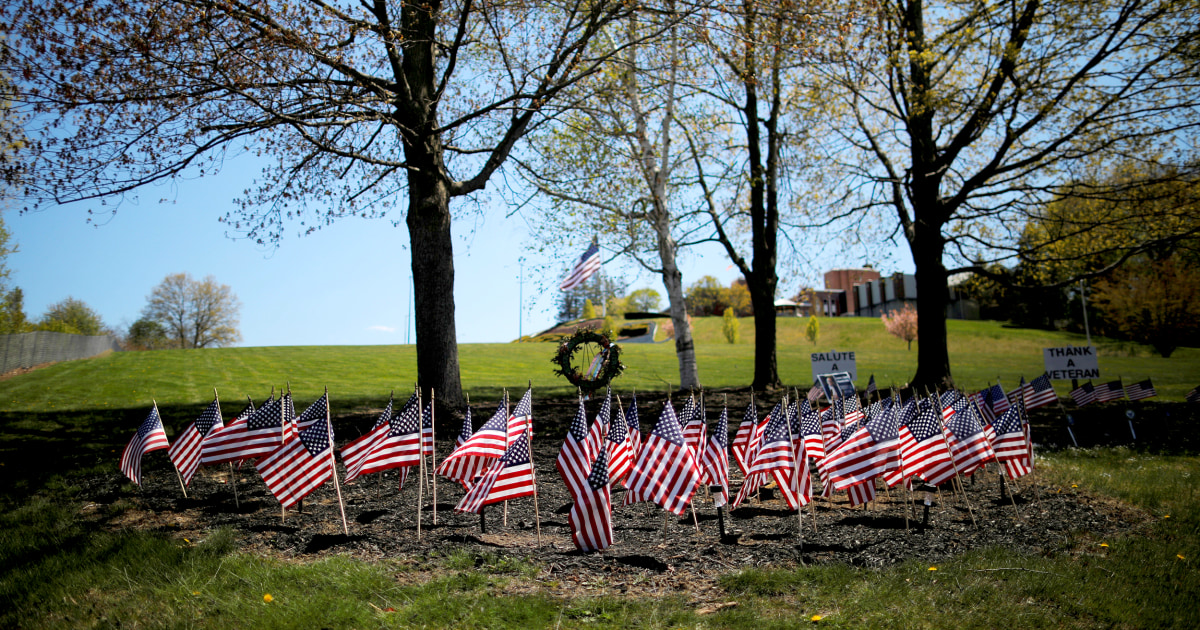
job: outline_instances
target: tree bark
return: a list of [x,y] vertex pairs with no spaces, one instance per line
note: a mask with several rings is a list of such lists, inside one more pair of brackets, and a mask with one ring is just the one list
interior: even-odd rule
[[917,290],[918,332],[918,368],[912,384],[919,389],[949,386],[953,384],[948,356],[946,310],[948,303],[947,272],[942,260],[944,245],[939,228],[925,226],[917,229],[911,248],[914,260]]
[[670,313],[674,329],[675,345],[678,363],[681,389],[694,389],[700,387],[694,342],[688,319],[683,289],[682,274],[676,263],[677,246],[670,234],[669,217],[664,213],[656,212],[655,228],[658,238],[658,247],[662,268],[661,276],[667,292]]

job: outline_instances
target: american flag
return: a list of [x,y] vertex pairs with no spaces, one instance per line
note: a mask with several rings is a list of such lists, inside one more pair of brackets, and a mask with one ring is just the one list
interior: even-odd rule
[[372,447],[377,440],[385,436],[390,428],[389,424],[392,416],[393,400],[389,399],[388,403],[383,411],[377,419],[371,430],[347,444],[341,450],[343,463],[346,470],[345,482],[349,483],[358,477],[361,472],[361,468],[370,452]]
[[1185,400],[1189,403],[1196,403],[1200,402],[1200,386],[1198,386],[1187,392]]
[[[332,437],[328,421],[312,422],[298,434],[299,439],[287,442],[271,454],[259,461],[256,466],[267,487],[280,502],[284,509],[289,509],[333,476]],[[318,403],[327,399],[324,395]]]
[[499,502],[511,500],[535,494],[534,475],[528,437],[523,435],[511,443],[503,457],[496,461],[463,498],[454,510],[459,512],[478,513],[483,506]]
[[970,475],[987,462],[994,459],[994,454],[990,446],[985,432],[969,402],[963,399],[955,403],[955,414],[947,423],[947,434],[953,459],[958,473],[965,477]]
[[724,407],[714,432],[709,435],[702,457],[703,475],[703,482],[713,487],[720,487],[720,492],[713,495],[714,507],[721,507],[727,504],[729,499],[728,458],[728,409]]
[[325,394],[319,399],[313,403],[302,413],[295,418],[295,425],[298,430],[302,431],[310,427],[318,422],[324,423],[327,419],[328,407],[327,394]]
[[438,465],[437,474],[459,482],[467,490],[473,483],[475,478],[483,474],[490,464],[503,455],[507,438],[507,411],[503,399],[491,418],[477,431],[471,434],[471,412],[469,406],[462,430],[458,439],[459,443],[449,456]]
[[633,465],[633,456],[630,449],[630,441],[628,437],[628,425],[622,409],[618,403],[617,409],[618,417],[611,422],[606,440],[606,452],[608,460],[607,469],[609,473],[610,482],[615,484],[627,476]]
[[604,550],[614,542],[611,514],[611,492],[607,453],[602,450],[598,455],[586,480],[583,493],[573,504],[568,514],[568,523],[572,532],[572,540],[578,549],[586,552]]
[[[799,492],[794,477],[796,473],[796,463],[792,446],[793,442],[789,434],[790,426],[786,414],[781,413],[772,417],[762,437],[762,443],[751,466],[751,476],[757,476],[765,479],[769,476],[774,478],[790,510],[808,504],[809,492]],[[803,482],[807,482],[807,459],[803,459]],[[739,496],[735,503],[739,505],[746,497]],[[749,486],[744,483],[743,492]],[[807,491],[807,483],[803,484]]]
[[209,437],[202,446],[202,464],[206,465],[241,460],[269,455],[283,443],[283,398],[269,401],[245,418],[244,422],[234,421]]
[[799,412],[798,395],[796,399],[790,400],[787,406],[787,415],[794,447],[795,449],[799,449],[802,439],[802,430]]
[[432,398],[426,402],[422,415],[421,424],[421,456],[432,456],[434,453],[434,402]]
[[1124,398],[1124,390],[1120,379],[1097,386],[1095,389],[1096,402],[1107,402],[1117,400]]
[[805,456],[818,460],[825,458],[824,443],[822,436],[820,415],[810,404],[806,399],[801,404],[799,410],[801,439]]
[[576,413],[565,438],[556,462],[556,466],[573,499],[577,500],[585,492],[586,478],[590,472],[595,453],[588,445],[589,435],[586,416],[586,410],[582,399],[580,399]]
[[[994,447],[996,460],[1002,464],[1013,480],[1030,472],[1028,445],[1019,407],[1013,407],[994,422],[997,437]],[[1016,460],[1020,463],[1009,466],[1008,462]]]
[[630,452],[631,458],[635,460],[640,450],[642,442],[638,412],[636,401],[636,393],[634,393],[626,413],[626,419],[628,423],[628,437],[630,441]]
[[1091,381],[1082,385],[1071,391],[1070,395],[1078,407],[1083,407],[1096,401],[1096,397],[1095,388]]
[[389,420],[386,432],[373,443],[360,468],[359,474],[369,474],[395,468],[419,465],[421,460],[420,443],[421,427],[420,408],[415,391],[399,412]]
[[755,403],[753,398],[745,409],[743,419],[733,440],[731,449],[735,460],[744,475],[748,474],[750,466],[747,456],[756,445],[754,441],[756,436],[757,416]]
[[928,398],[916,404],[916,415],[908,420],[906,427],[913,441],[912,445],[903,450],[905,474],[922,476],[926,481],[934,485],[939,485],[954,476],[954,470],[951,455],[941,423],[940,413]]
[[588,460],[588,468],[599,452],[605,445],[605,439],[611,419],[611,389],[609,389],[606,398],[602,401],[600,409],[590,427],[586,441]]
[[280,407],[283,441],[286,442],[296,438],[298,434],[296,419],[297,415],[295,411],[294,402],[289,391],[286,391],[281,398]]
[[214,399],[198,418],[183,431],[169,449],[169,457],[180,475],[185,485],[189,485],[200,464],[202,445],[206,437],[210,435],[214,427],[219,429],[223,426],[220,408],[218,399]]
[[531,440],[533,435],[532,428],[532,417],[531,388],[529,388],[518,402],[511,410],[508,420],[507,435],[507,442],[510,446],[516,438],[526,434]]
[[845,424],[856,422],[864,417],[864,413],[857,395],[847,397],[843,400]]
[[815,403],[824,393],[823,389],[820,387],[819,383],[815,383],[806,395],[806,399],[811,403]]
[[844,490],[853,485],[871,479],[899,466],[900,462],[899,437],[898,431],[899,417],[894,407],[890,407],[885,411],[866,421],[852,433],[826,458],[825,473],[829,478],[835,490]]
[[1044,374],[1023,385],[1021,389],[1024,397],[1026,410],[1031,410],[1048,404],[1052,404],[1058,402],[1057,396],[1053,388],[1048,375]]
[[213,443],[218,441],[218,436],[227,431],[239,431],[243,429],[247,418],[256,411],[251,401],[247,407],[232,420],[230,424],[213,428],[201,444],[200,465],[207,466],[233,461],[233,460],[225,458],[225,450],[218,448],[214,448]]
[[995,421],[996,415],[988,398],[988,392],[991,390],[985,389],[971,395],[971,399],[975,404],[984,424],[990,424]]
[[848,494],[849,506],[854,507],[868,503],[876,499],[876,490],[874,478],[851,486],[847,490]]
[[683,434],[688,447],[692,449],[695,456],[698,461],[704,449],[707,425],[705,411],[702,404],[693,404],[690,415],[683,429]]
[[598,242],[594,239],[565,279],[561,282],[560,289],[566,291],[572,290],[583,283],[601,267],[601,261]]
[[169,444],[156,405],[140,426],[125,448],[120,459],[120,469],[124,475],[140,487],[142,478],[141,469],[141,460],[144,454],[156,450],[169,449]]
[[672,406],[666,403],[657,423],[644,444],[631,472],[624,504],[628,505],[642,501],[653,502],[665,510],[679,515],[683,513],[690,502],[700,482],[700,469],[691,451],[687,448]]
[[822,437],[824,444],[824,452],[827,454],[832,452],[840,442],[840,437],[844,417],[842,412],[843,406],[841,399],[833,401],[833,403],[821,413],[821,427]]
[[1131,401],[1157,396],[1156,391],[1150,379],[1146,380],[1129,385],[1124,388],[1126,397]]
[[877,394],[878,390],[874,375],[871,373],[869,380],[866,390],[866,396],[869,403],[871,396]]
[[914,452],[918,445],[908,425],[917,419],[918,409],[915,398],[900,405],[897,398],[893,398],[892,404],[897,411],[898,434],[900,441],[900,466],[885,473],[884,478],[888,487],[894,487],[904,482],[910,482],[906,485],[911,485],[911,479],[918,471],[912,468],[914,459]]
[[991,405],[992,411],[995,416],[999,416],[1008,410],[1010,406],[1008,398],[1005,394],[1003,388],[999,383],[992,385],[987,391],[987,399]]

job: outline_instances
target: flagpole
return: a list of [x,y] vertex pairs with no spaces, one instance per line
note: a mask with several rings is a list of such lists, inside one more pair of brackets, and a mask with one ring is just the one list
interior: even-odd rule
[[334,482],[335,489],[338,499],[339,507],[343,524],[344,533],[348,536],[348,525],[345,513],[344,504],[339,481],[335,456],[334,435],[331,422],[331,416],[328,395],[328,388],[326,385],[325,390],[327,428],[330,451],[331,470]]
[[[172,461],[172,466],[176,473],[185,499],[187,498],[187,494],[186,487],[182,479],[181,474],[178,469]],[[159,416],[161,425],[161,415],[158,411],[156,402],[153,398],[152,401],[153,407],[155,411],[155,414]],[[165,436],[165,429],[164,434]]]
[[437,485],[436,481],[437,477],[436,472],[437,465],[436,454],[436,442],[435,405],[436,395],[435,390],[431,388],[430,408],[431,422],[431,465],[432,469],[430,473],[433,497],[433,524],[437,526]]
[[[504,415],[505,419],[505,434],[506,452],[509,445],[508,436],[508,421],[510,414],[509,399],[507,389],[504,389],[504,403],[505,411]],[[502,519],[502,527],[507,527],[508,501],[507,499],[503,502]],[[531,450],[531,462],[532,460],[532,448]]]
[[[538,545],[542,545],[540,522],[540,512],[538,502],[538,488],[536,472],[536,467],[534,464],[532,441],[532,417],[527,423],[526,421],[524,430],[526,435],[530,450],[530,468],[534,489],[535,522],[537,535]],[[531,392],[532,386],[530,380],[528,387]]]
[[[960,477],[959,469],[954,459],[954,454],[949,444],[941,408],[940,398],[934,397],[936,404],[936,408],[943,439],[950,457],[951,464],[955,471],[955,481]],[[952,488],[960,492],[968,511],[974,526],[978,529],[978,525],[975,520],[970,503],[966,496],[965,490],[952,483]]]
[[[799,458],[799,454],[793,456],[793,476],[792,480],[797,496],[797,506],[798,530],[801,554],[803,551],[803,509],[801,484],[799,477],[800,473]],[[795,444],[790,421],[787,411],[787,395],[785,391],[783,404],[785,423],[788,428],[788,443],[789,453],[794,448]]]
[[[969,397],[978,415],[982,418],[983,415],[978,403],[973,397]],[[1004,466],[997,461],[1000,469],[999,472],[1001,479],[1001,488],[1004,489]],[[1014,512],[1018,520],[1020,520],[1020,513],[1010,492],[1009,494],[1012,501]],[[994,455],[994,449],[993,451],[993,457]]]
[[[418,492],[417,511],[417,538],[420,542],[422,531],[421,526],[423,507],[423,497],[424,477],[425,473],[424,466],[425,462],[424,455],[420,456]],[[420,386],[415,387],[418,405],[417,407],[418,417],[420,417],[422,412],[423,407]],[[420,422],[418,425],[418,451],[420,454]]]
[[[809,466],[810,486],[810,498],[809,502],[812,521],[814,529],[814,533],[817,533],[816,517],[815,510],[815,498],[812,494],[811,489],[811,465]],[[809,459],[803,441],[803,434],[800,435],[800,448],[797,457],[801,454],[805,457],[806,463]],[[796,394],[796,399],[798,402],[800,398],[798,388],[793,387]],[[797,479],[797,487],[799,488],[801,480]],[[800,464],[797,461],[797,466]]]

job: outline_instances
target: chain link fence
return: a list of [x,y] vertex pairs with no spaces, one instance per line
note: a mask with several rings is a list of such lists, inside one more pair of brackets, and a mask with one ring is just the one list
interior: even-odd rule
[[0,373],[5,373],[15,369],[28,368],[51,362],[88,358],[110,351],[120,351],[116,338],[109,336],[90,336],[53,332],[39,331],[27,333],[8,335],[0,335]]

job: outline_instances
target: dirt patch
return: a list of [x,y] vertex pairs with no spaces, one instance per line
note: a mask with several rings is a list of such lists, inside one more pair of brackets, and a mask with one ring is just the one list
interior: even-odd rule
[[57,362],[46,362],[31,367],[23,368],[17,368],[0,374],[0,381],[4,381],[14,377],[29,373],[33,371],[54,365]]
[[[555,400],[536,405],[534,453],[540,491],[536,507],[532,497],[515,501],[486,509],[487,533],[481,531],[480,516],[452,511],[464,492],[458,485],[439,479],[436,503],[426,489],[420,540],[417,536],[417,488],[413,483],[401,490],[394,470],[340,486],[350,535],[344,534],[335,487],[329,482],[304,501],[302,510],[285,516],[251,466],[233,474],[228,467],[200,469],[185,499],[163,452],[146,457],[145,487],[135,492],[115,473],[83,480],[81,497],[90,504],[80,514],[109,529],[133,527],[161,531],[196,543],[220,526],[235,529],[244,551],[297,560],[344,553],[367,560],[389,558],[422,562],[428,555],[459,549],[532,563],[539,571],[533,580],[513,580],[508,588],[562,594],[657,596],[682,593],[703,602],[719,596],[716,576],[748,567],[790,567],[805,563],[837,563],[877,568],[916,558],[931,563],[974,549],[995,545],[1033,555],[1066,552],[1079,531],[1108,538],[1137,531],[1148,517],[1122,503],[1028,479],[1003,487],[995,464],[964,483],[965,497],[953,494],[949,486],[931,494],[881,490],[872,509],[850,508],[844,496],[817,500],[814,507],[805,508],[801,520],[770,492],[723,516],[727,535],[722,538],[717,514],[706,497],[697,495],[695,515],[669,516],[651,504],[620,505],[625,490],[613,491],[615,544],[603,553],[581,554],[572,545],[566,517],[571,499],[554,466],[564,428],[574,412],[574,400]],[[339,443],[350,440],[373,417],[338,418]],[[642,428],[646,431],[662,404],[653,402],[642,407]],[[439,459],[449,452],[449,440],[439,439]],[[740,394],[729,395],[731,411]],[[733,489],[741,482],[735,466]],[[236,478],[238,493],[235,503],[232,481]],[[104,509],[117,502],[125,509]],[[927,523],[924,501],[929,498]]]

